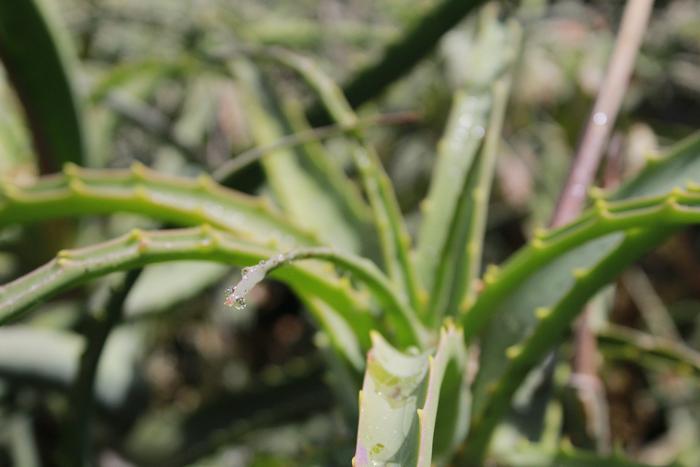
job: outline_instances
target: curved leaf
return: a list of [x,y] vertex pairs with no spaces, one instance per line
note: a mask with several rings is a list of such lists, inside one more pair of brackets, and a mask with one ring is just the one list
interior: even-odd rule
[[[33,272],[0,287],[0,325],[18,319],[34,305],[61,291],[114,271],[124,270],[158,262],[182,260],[205,260],[240,265],[249,265],[273,254],[271,250],[239,240],[223,232],[215,230],[208,226],[198,228],[148,232],[136,230],[117,239],[85,248],[59,252],[58,257]],[[327,271],[320,272],[310,267],[292,266],[275,272],[275,276],[289,283],[292,287],[301,291],[313,291],[314,295],[334,308],[350,326],[360,342],[368,342],[368,333],[376,324],[366,302],[355,293],[348,284],[333,278]]]
[[[275,197],[284,210],[301,225],[318,234],[326,244],[333,245],[350,252],[360,252],[363,241],[363,224],[345,198],[330,182],[325,176],[292,148],[278,148],[261,162]],[[242,94],[253,137],[258,145],[272,144],[290,131],[280,109],[276,104],[262,78],[251,64],[239,59],[230,66],[244,92]]]
[[398,343],[405,347],[416,345],[423,346],[427,338],[425,331],[417,321],[412,311],[393,290],[389,281],[370,260],[335,251],[329,248],[317,247],[316,248],[298,249],[275,255],[252,267],[244,268],[240,281],[228,291],[229,295],[226,300],[226,304],[237,308],[245,306],[245,298],[251,289],[265,278],[271,272],[283,266],[300,261],[310,259],[323,260],[348,271],[355,277],[366,285],[379,302],[387,318],[388,324]]
[[[423,311],[425,319],[438,319],[447,313],[455,315],[463,299],[471,300],[481,264],[481,253],[492,180],[510,84],[508,69],[515,55],[515,46],[518,42],[519,30],[513,22],[507,27],[499,22],[495,10],[487,9],[483,19],[485,23],[475,39],[475,44],[470,57],[474,70],[466,84],[456,93],[446,129],[438,148],[438,154],[428,194],[421,206],[424,216],[420,226],[416,258],[421,280],[429,292],[430,299]],[[506,48],[505,53],[489,54],[492,50]]]
[[315,238],[278,213],[262,199],[253,197],[222,187],[206,176],[195,179],[161,175],[139,164],[133,164],[130,170],[100,170],[84,169],[71,165],[66,166],[63,174],[43,178],[28,187],[8,183],[3,186],[0,207],[0,225],[36,221],[59,217],[83,214],[112,213],[116,211],[125,211],[149,215],[159,219],[186,225],[195,225],[204,223],[233,232],[251,241],[263,244],[272,242],[284,246],[314,245],[318,243]]
[[408,354],[399,352],[389,344],[377,333],[372,334],[373,345],[367,356],[367,366],[362,390],[360,394],[360,417],[358,428],[356,452],[353,462],[354,467],[379,466],[410,467],[431,467],[437,458],[443,458],[465,437],[469,400],[464,372],[466,367],[466,352],[461,331],[449,323],[441,332],[437,348],[434,354]]
[[82,112],[76,97],[69,70],[72,63],[71,52],[61,30],[40,0],[0,1],[0,57],[23,105],[32,134],[35,148],[40,157],[40,166],[42,173],[57,171],[66,162],[80,163],[87,161]]
[[[673,222],[667,222],[666,212],[681,208],[687,221],[686,211],[698,212],[695,207],[680,207],[675,200],[685,198],[685,192],[677,188],[665,195],[649,197],[646,188],[654,185],[686,183],[683,172],[656,168],[654,172],[659,178],[642,175],[646,181],[625,189],[629,199],[612,203],[598,199],[595,207],[570,224],[548,234],[539,233],[530,246],[514,256],[501,272],[493,271],[485,276],[487,287],[464,317],[464,325],[470,337],[481,332],[483,325],[480,371],[474,384],[475,418],[472,424],[476,434],[467,451],[470,461],[475,463],[482,456],[492,429],[503,414],[517,385],[543,354],[559,341],[566,327],[593,292],[620,273],[625,267],[673,231]],[[696,136],[675,147],[659,166],[675,167],[700,153],[700,137]],[[552,257],[542,262],[530,260],[546,253],[555,237],[560,243]],[[637,224],[631,211],[626,210],[633,206],[637,213],[646,212],[649,217],[646,222]],[[619,228],[610,230],[602,226],[614,218],[620,221]],[[584,231],[596,234],[572,240]],[[586,293],[582,283],[593,284]],[[691,183],[689,190],[691,198],[695,190]],[[558,324],[549,327],[550,319]],[[612,234],[616,230],[624,233]]]
[[[348,131],[352,138],[350,149],[353,160],[357,168],[366,194],[373,213],[375,227],[377,228],[385,265],[391,279],[406,295],[414,310],[418,310],[420,303],[420,292],[415,269],[410,252],[410,238],[394,192],[390,180],[373,148],[363,140],[361,130],[357,129]],[[321,102],[337,123],[348,128],[357,127],[358,118],[337,84],[308,58],[282,49],[273,49],[267,55],[296,71],[307,83],[318,96]]]
[[429,363],[427,354],[411,355],[400,353],[375,332],[372,336],[373,345],[367,356],[367,364],[363,386],[359,396],[360,404],[356,452],[352,462],[355,467],[371,467],[375,466],[404,467],[417,466],[420,431],[418,411],[424,401]]

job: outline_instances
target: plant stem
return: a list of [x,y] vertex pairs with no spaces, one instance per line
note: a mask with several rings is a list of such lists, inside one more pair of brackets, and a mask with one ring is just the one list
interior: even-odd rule
[[[603,81],[591,113],[566,183],[552,217],[551,226],[557,227],[566,223],[577,216],[583,209],[588,189],[592,184],[604,150],[624,97],[653,5],[653,0],[629,0],[625,8],[615,46]],[[573,371],[571,383],[575,388],[587,414],[593,419],[608,412],[602,405],[604,388],[597,375],[597,363],[598,355],[596,338],[590,327],[590,311],[588,305],[575,324]],[[593,426],[607,426],[608,422],[600,420],[591,420]],[[599,448],[605,451],[609,449],[608,443],[601,441]]]
[[557,227],[566,223],[578,215],[585,203],[587,191],[593,180],[612,127],[616,118],[626,90],[641,41],[646,28],[654,0],[629,0],[626,5],[614,50],[600,90],[592,110],[566,183],[558,202],[551,223],[551,227]]

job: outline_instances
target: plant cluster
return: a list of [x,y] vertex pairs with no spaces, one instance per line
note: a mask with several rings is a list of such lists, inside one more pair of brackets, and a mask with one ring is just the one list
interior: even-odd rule
[[[537,8],[527,3],[515,12],[485,2],[447,0],[419,14],[413,27],[343,87],[308,55],[279,45],[269,30],[242,27],[235,48],[214,45],[218,28],[207,34],[193,27],[178,33],[187,44],[172,60],[138,60],[97,73],[90,95],[92,122],[78,100],[71,52],[54,17],[37,1],[0,3],[0,56],[27,116],[28,132],[22,132],[17,111],[0,124],[3,148],[14,151],[0,189],[0,226],[22,267],[3,273],[7,281],[0,289],[0,442],[16,465],[40,465],[39,457],[67,465],[91,465],[111,450],[137,465],[209,465],[205,459],[259,430],[297,423],[310,413],[336,413],[318,422],[328,431],[341,432],[341,460],[354,466],[509,465],[639,465],[627,454],[606,449],[604,430],[589,427],[602,417],[586,411],[606,403],[571,402],[556,390],[569,367],[555,350],[565,348],[570,328],[586,306],[606,309],[610,285],[641,258],[687,227],[700,223],[700,135],[688,132],[661,155],[648,156],[632,176],[604,168],[623,181],[617,186],[588,187],[587,207],[562,226],[530,228],[544,223],[561,178],[543,176],[531,210],[508,191],[520,167],[514,156],[525,140],[537,140],[546,168],[564,134],[547,121],[504,140],[504,129],[528,118],[526,109],[546,99],[552,116],[565,121],[566,80],[553,70],[551,95],[538,97],[528,66],[545,61],[546,38],[528,24]],[[142,379],[174,378],[153,355],[147,365],[138,363],[165,338],[197,326],[172,309],[208,309],[198,319],[230,327],[264,302],[257,294],[269,278],[290,288],[314,326],[313,349],[253,377],[226,361],[209,333],[192,339],[222,362],[210,369],[233,380],[225,397],[206,399],[207,389],[191,395],[193,409],[178,407],[141,416],[157,397],[144,391]],[[453,93],[438,143],[406,138],[415,147],[436,147],[428,177],[411,167],[403,174],[424,189],[400,187],[402,160],[386,160],[372,127],[413,122],[415,115],[394,115],[358,110],[413,67],[452,28],[442,45]],[[700,376],[700,357],[661,313],[647,333],[606,322],[591,329],[605,358],[637,361],[677,376],[680,390],[697,395],[689,386]],[[491,198],[495,182],[517,212],[528,211],[527,241],[497,267],[487,237],[499,207]],[[83,55],[96,61],[110,49],[95,38],[102,21],[126,21],[107,5],[83,22]],[[37,449],[25,404],[42,408],[60,423],[58,442]],[[213,82],[243,115],[226,115],[205,95]],[[61,389],[41,402],[21,400],[21,395],[46,387]],[[159,154],[142,158],[149,166],[124,153],[156,145]],[[334,456],[320,448],[306,463],[327,465]],[[141,130],[152,143],[126,136],[133,126]],[[318,33],[310,29],[296,39],[314,44]],[[367,40],[348,25],[337,34]],[[230,160],[236,145],[256,148]],[[687,88],[694,85],[679,71],[673,78]],[[275,335],[288,337],[295,327],[291,321]],[[386,100],[403,100],[406,89],[398,88]],[[169,18],[135,14],[147,24]],[[115,417],[114,427],[100,422],[105,412]],[[253,465],[279,465],[258,455]],[[213,457],[212,465],[241,462]],[[213,113],[220,116],[213,129],[207,117]],[[442,110],[427,108],[423,119]],[[125,146],[105,150],[112,140]],[[242,268],[232,281],[230,267]],[[46,79],[56,85],[47,95]]]

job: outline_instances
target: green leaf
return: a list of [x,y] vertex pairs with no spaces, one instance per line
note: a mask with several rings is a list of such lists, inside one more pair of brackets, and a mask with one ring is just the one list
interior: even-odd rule
[[700,159],[698,155],[700,151],[700,134],[697,133],[679,142],[667,151],[667,155],[663,156],[649,157],[643,170],[634,178],[630,180],[608,198],[612,200],[620,200],[638,197],[650,197],[668,192],[677,187],[683,187],[689,184],[697,186],[700,181]]
[[[643,183],[632,183],[623,189],[627,199],[617,202],[608,212],[609,203],[601,199],[596,202],[596,208],[585,213],[571,224],[549,234],[538,233],[530,246],[514,256],[501,272],[493,271],[485,277],[487,287],[464,317],[463,323],[470,337],[481,334],[480,371],[474,384],[474,427],[477,439],[472,439],[467,454],[472,462],[480,458],[491,430],[502,415],[514,391],[530,369],[560,340],[564,331],[588,298],[607,281],[611,280],[630,263],[674,231],[673,222],[667,222],[662,212],[675,209],[676,197],[684,198],[684,191],[676,189],[664,196],[648,197],[650,187],[686,184],[685,173],[669,169],[680,166],[700,154],[700,137],[695,136],[672,149],[653,172],[658,176],[642,175]],[[547,260],[532,262],[528,259],[545,253],[556,236],[562,242]],[[632,211],[625,211],[634,205],[637,213],[645,212],[651,216],[646,222],[635,223]],[[614,229],[602,228],[614,217],[622,222]],[[578,240],[572,239],[587,230],[598,232],[592,236],[580,236]]]
[[467,351],[464,344],[462,331],[449,322],[441,331],[436,353],[430,362],[425,401],[420,418],[421,429],[419,444],[419,465],[434,465],[436,461],[446,461],[467,435],[469,415],[471,408],[471,396],[466,378],[467,362]]
[[[292,148],[280,148],[261,160],[268,181],[278,202],[299,224],[318,234],[326,244],[334,245],[346,251],[357,252],[361,250],[363,234],[362,230],[363,224],[356,216],[343,194],[334,188],[323,172],[316,169],[309,161],[299,157]],[[272,144],[290,132],[281,111],[263,80],[251,64],[239,59],[231,64],[232,71],[243,90],[242,96],[253,137],[258,145]]]
[[318,244],[316,238],[298,227],[294,222],[284,217],[262,199],[253,197],[222,187],[206,176],[195,179],[161,175],[139,164],[133,164],[131,170],[90,170],[71,165],[64,167],[64,174],[45,177],[28,186],[7,183],[3,185],[0,206],[0,225],[6,226],[15,223],[23,223],[60,217],[125,211],[147,215],[163,220],[185,225],[196,225],[204,223],[236,233],[241,237],[259,244],[272,244],[287,247]]
[[[5,285],[0,290],[0,325],[18,319],[34,305],[62,291],[115,271],[130,269],[157,262],[184,260],[204,260],[239,265],[250,265],[275,253],[271,250],[243,241],[208,226],[198,228],[148,232],[136,230],[114,240],[80,249],[60,251],[57,258],[40,268]],[[275,276],[287,282],[294,290],[313,292],[314,296],[333,307],[353,331],[361,343],[368,338],[368,332],[377,325],[368,303],[356,294],[347,282],[339,281],[328,270],[323,271],[307,266],[292,265],[275,272]]]
[[[369,206],[362,196],[361,190],[344,172],[343,168],[333,159],[333,155],[323,146],[318,139],[309,139],[301,144],[303,156],[309,163],[311,168],[327,181],[329,188],[336,193],[356,221],[364,226],[363,230],[368,232],[362,235],[364,239],[367,234],[372,234],[370,224],[371,214]],[[284,109],[293,130],[297,135],[310,134],[315,131],[309,126],[300,104],[294,100],[287,102]],[[345,133],[347,129],[337,127],[338,135]]]
[[494,9],[485,10],[483,29],[477,38],[472,54],[479,57],[494,49],[505,48],[507,52],[491,55],[489,60],[473,61],[475,70],[467,85],[456,94],[445,134],[439,146],[439,152],[428,195],[423,204],[424,214],[420,229],[417,256],[417,267],[424,286],[428,289],[430,300],[423,310],[425,319],[437,319],[446,314],[456,314],[463,300],[472,301],[475,290],[475,281],[479,273],[486,216],[510,82],[508,66],[514,58],[515,52],[513,44],[518,42],[519,31],[514,23],[507,27],[499,23]]
[[[382,93],[388,86],[408,72],[431,52],[443,35],[456,25],[465,17],[486,1],[484,0],[443,0],[431,10],[421,16],[419,20],[408,28],[406,32],[386,48],[382,56],[357,72],[353,78],[343,88],[343,94],[347,96],[349,103],[354,109]],[[310,110],[310,120],[314,125],[323,121],[322,105],[318,105]]]
[[385,466],[390,467],[405,467],[417,465],[419,448],[420,426],[417,410],[421,408],[425,396],[426,382],[429,366],[427,354],[412,355],[404,354],[396,350],[377,333],[372,333],[373,346],[368,354],[366,372],[362,390],[360,394],[360,413],[359,417],[356,452],[353,461],[355,467]]
[[[407,230],[390,180],[373,148],[367,144],[359,129],[349,131],[351,138],[351,153],[373,213],[375,225],[378,230],[385,266],[392,280],[405,294],[414,310],[419,309],[420,293],[415,270],[410,253],[410,237]],[[307,83],[318,96],[322,103],[337,123],[348,128],[357,127],[358,119],[342,92],[335,82],[306,57],[281,49],[275,49],[267,52],[268,56],[296,71]]]
[[[562,338],[570,325],[587,301],[601,288],[616,277],[630,263],[665,239],[675,229],[668,227],[656,226],[648,230],[628,230],[623,239],[614,249],[588,270],[576,273],[575,280],[571,287],[564,289],[564,293],[551,308],[544,308],[532,313],[536,321],[535,325],[525,322],[522,326],[528,326],[526,337],[504,350],[507,359],[502,366],[496,368],[487,375],[478,375],[477,379],[481,378],[475,388],[481,391],[470,429],[473,434],[465,450],[461,452],[461,462],[480,464],[494,429],[507,412],[514,394],[529,373]],[[513,330],[502,325],[505,333]],[[489,356],[493,357],[492,347]]]
[[[454,218],[466,209],[458,210],[460,200],[468,185],[467,179],[483,139],[491,105],[491,93],[487,91],[479,94],[469,94],[463,91],[458,91],[453,100],[452,108],[445,132],[438,146],[438,153],[427,197],[421,205],[423,216],[418,237],[416,260],[419,276],[427,290],[433,292],[435,288],[436,272],[449,252],[449,245],[450,228],[457,229],[460,223]],[[432,305],[425,310],[433,310]],[[488,201],[488,197],[481,197]]]
[[436,459],[442,458],[461,442],[466,434],[469,399],[464,373],[466,366],[466,352],[461,331],[449,323],[441,332],[435,355],[401,353],[389,344],[377,333],[372,334],[373,347],[368,354],[364,383],[360,396],[360,417],[358,425],[357,445],[353,465],[357,467],[383,465],[428,467],[434,464]]
[[645,333],[613,324],[609,324],[597,331],[598,341],[601,351],[606,358],[617,360],[630,361],[648,368],[660,370],[673,371],[681,375],[700,377],[700,353],[691,348],[673,340]]
[[283,266],[303,260],[313,259],[326,261],[351,273],[353,277],[364,283],[379,303],[386,317],[387,325],[396,341],[404,347],[413,346],[424,346],[429,337],[405,302],[394,292],[389,281],[377,267],[369,260],[349,254],[338,252],[326,247],[298,249],[282,254],[278,254],[252,267],[243,269],[241,279],[235,286],[230,289],[230,293],[226,300],[226,304],[236,307],[245,306],[245,298],[251,289],[265,278],[271,272]]
[[37,0],[18,1],[5,1],[0,3],[0,57],[24,108],[32,134],[35,148],[40,158],[40,168],[43,173],[56,171],[66,162],[80,163],[87,160],[82,112],[76,97],[69,70],[74,61],[65,33],[49,13],[43,1]]

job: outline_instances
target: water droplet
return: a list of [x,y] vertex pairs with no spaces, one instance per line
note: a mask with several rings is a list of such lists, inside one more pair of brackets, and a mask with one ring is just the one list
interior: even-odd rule
[[243,310],[247,305],[246,298],[242,295],[237,294],[235,288],[234,288],[230,294],[226,298],[224,305],[235,308],[237,310]]
[[593,116],[593,121],[595,125],[601,126],[605,125],[608,121],[608,116],[603,112],[596,112]]
[[246,299],[242,296],[236,296],[233,302],[233,307],[238,310],[242,310],[246,308],[247,304]]
[[250,272],[251,268],[249,267],[245,267],[241,269],[241,275],[244,276],[245,276]]
[[231,287],[227,287],[225,290],[225,294],[227,297],[233,294],[234,289]]
[[481,138],[485,135],[485,131],[484,127],[480,126],[476,126],[471,130],[475,137],[480,138]]

